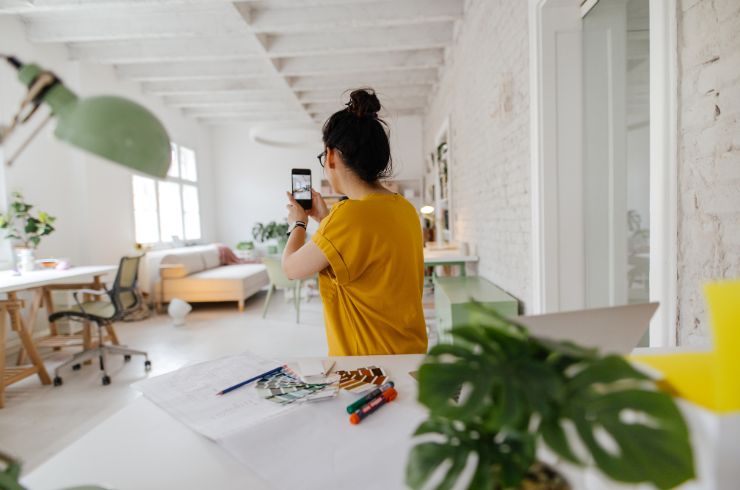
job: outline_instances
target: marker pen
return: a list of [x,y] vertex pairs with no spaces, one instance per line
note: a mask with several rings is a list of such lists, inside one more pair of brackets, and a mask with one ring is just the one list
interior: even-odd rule
[[382,393],[382,395],[377,397],[368,403],[364,405],[358,410],[356,412],[352,413],[349,419],[352,424],[359,424],[361,420],[369,415],[385,404],[391,402],[397,397],[396,389],[391,387]]
[[348,414],[351,414],[360,409],[364,405],[380,395],[385,391],[390,388],[394,387],[394,383],[390,381],[371,391],[371,392],[357,400],[351,404],[346,408]]

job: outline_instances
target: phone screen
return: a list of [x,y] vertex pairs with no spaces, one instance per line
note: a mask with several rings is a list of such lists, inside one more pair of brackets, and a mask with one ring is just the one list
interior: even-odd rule
[[292,174],[292,183],[293,195],[296,200],[302,200],[311,201],[312,198],[311,193],[311,174]]

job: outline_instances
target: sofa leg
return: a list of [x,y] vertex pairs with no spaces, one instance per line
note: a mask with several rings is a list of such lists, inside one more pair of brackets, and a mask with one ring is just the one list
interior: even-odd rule
[[240,299],[238,302],[238,308],[239,312],[243,312],[245,308],[245,301],[244,299]]

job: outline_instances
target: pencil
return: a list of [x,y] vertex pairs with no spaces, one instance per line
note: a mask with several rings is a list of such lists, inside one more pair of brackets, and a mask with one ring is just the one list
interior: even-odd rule
[[261,378],[269,375],[274,374],[282,370],[284,368],[281,366],[251,378],[232,386],[225,389],[217,393],[217,395],[223,395],[228,393],[241,387],[257,380]]

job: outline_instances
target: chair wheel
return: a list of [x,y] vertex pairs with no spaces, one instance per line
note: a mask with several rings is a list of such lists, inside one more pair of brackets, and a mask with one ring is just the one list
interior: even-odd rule
[[131,360],[131,355],[124,355],[124,361],[128,362],[129,361]]
[[145,368],[146,372],[147,371],[151,370],[151,361],[147,360],[146,360],[144,364]]
[[53,380],[53,385],[56,386],[61,386],[63,383],[62,378],[58,376],[55,376]]
[[79,364],[74,364],[72,367],[72,369],[76,371],[81,369],[81,364],[77,363]]
[[109,376],[105,375],[102,379],[102,384],[105,385],[109,385],[111,382],[111,380]]

